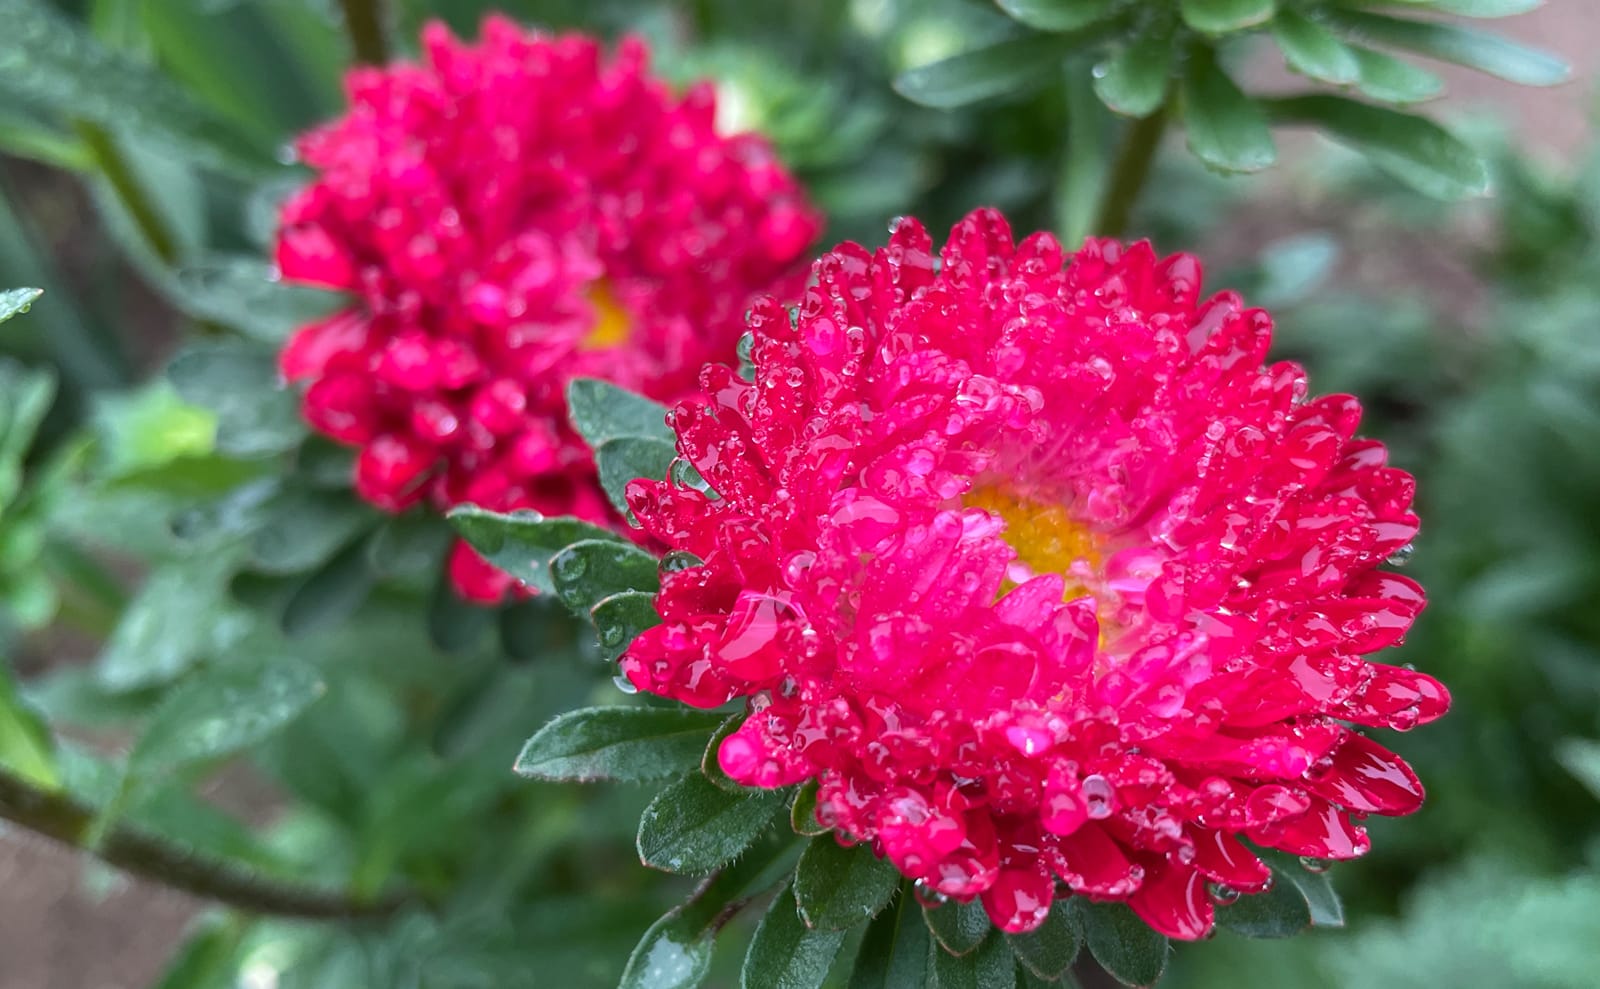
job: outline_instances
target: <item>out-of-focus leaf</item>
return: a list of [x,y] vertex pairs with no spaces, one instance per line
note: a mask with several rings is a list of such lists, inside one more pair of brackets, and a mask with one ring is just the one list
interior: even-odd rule
[[226,579],[236,564],[227,554],[214,553],[166,565],[152,573],[124,612],[98,661],[99,681],[111,690],[124,691],[166,683],[203,659],[220,655],[231,649],[252,628],[253,618],[227,601]]
[[299,585],[287,601],[279,625],[287,636],[299,638],[318,630],[334,627],[357,611],[371,590],[376,578],[368,564],[368,554],[364,542],[355,542],[324,562]]
[[887,905],[899,884],[900,873],[892,863],[875,855],[864,845],[843,847],[829,834],[809,841],[797,867],[794,890],[800,913],[808,927],[842,930],[868,921]]
[[330,314],[341,304],[341,297],[330,292],[282,282],[268,262],[246,255],[211,254],[177,269],[168,292],[173,302],[194,318],[216,322],[273,346],[283,343],[295,329]]
[[218,341],[195,344],[177,356],[167,372],[182,399],[212,411],[217,417],[216,445],[220,451],[242,457],[264,456],[292,449],[306,434],[295,395],[280,385],[275,359],[270,349],[238,341]]
[[1153,985],[1160,977],[1165,968],[1169,951],[1168,940],[1145,923],[1123,903],[1091,903],[1079,896],[1070,901],[1078,915],[1085,937],[1085,942],[1094,958],[1110,973],[1126,985],[1141,986]]
[[52,737],[42,719],[17,695],[12,683],[10,670],[0,661],[0,764],[40,788],[54,790],[60,786],[60,774],[57,768]]
[[0,22],[7,26],[0,34],[0,90],[24,104],[110,127],[135,129],[170,143],[208,165],[246,176],[258,176],[273,170],[273,162],[165,78],[126,55],[105,47],[75,23],[40,0],[0,0]]
[[22,486],[23,462],[55,395],[55,378],[48,372],[27,369],[8,359],[0,358],[0,509],[12,503]]
[[1350,47],[1359,65],[1358,89],[1367,95],[1380,101],[1401,104],[1417,103],[1435,98],[1444,92],[1444,82],[1437,74],[1398,57],[1366,48]]
[[1481,157],[1460,140],[1427,119],[1334,95],[1316,94],[1265,101],[1273,120],[1283,123],[1313,125],[1362,152],[1381,168],[1425,194],[1442,199],[1456,199],[1484,194],[1488,187],[1488,171]]
[[751,845],[772,820],[782,801],[782,790],[754,790],[738,795],[721,790],[696,772],[662,790],[641,816],[637,845],[641,861],[648,866],[670,872],[695,874],[709,872],[732,861]]
[[285,492],[264,508],[260,528],[251,542],[249,562],[257,570],[277,575],[302,573],[322,565],[371,523],[370,511],[349,496],[294,488]]
[[228,989],[235,984],[237,954],[242,944],[246,928],[241,921],[230,917],[203,922],[199,930],[192,934],[169,963],[153,989]]
[[1329,10],[1328,15],[1331,23],[1355,41],[1409,50],[1433,58],[1462,65],[1521,85],[1550,86],[1567,81],[1571,74],[1570,66],[1556,56],[1521,44],[1499,35],[1452,23],[1413,20],[1349,10]]
[[718,714],[675,708],[643,708],[603,707],[567,712],[544,726],[529,739],[515,763],[514,771],[529,778],[551,781],[586,781],[603,780],[642,781],[664,779],[692,771],[698,763],[709,735],[723,719]]
[[1572,739],[1563,743],[1557,751],[1562,765],[1600,800],[1600,742],[1586,740]]
[[1070,31],[1080,29],[1110,16],[1116,9],[1116,0],[996,0],[998,6],[1013,19],[1035,29],[1046,31]]
[[1181,87],[1183,116],[1189,147],[1200,160],[1210,167],[1225,172],[1254,172],[1265,168],[1276,162],[1276,149],[1263,108],[1246,96],[1224,72],[1207,49],[1197,49],[1191,56]]
[[28,312],[30,305],[44,293],[41,289],[33,288],[16,288],[0,291],[0,324],[20,314]]
[[1152,26],[1122,48],[1107,62],[1094,70],[1094,91],[1105,105],[1117,113],[1134,117],[1145,117],[1159,109],[1167,97],[1176,62],[1176,52],[1170,32],[1160,24]]
[[208,667],[180,685],[158,710],[134,746],[129,758],[130,772],[147,773],[215,759],[252,746],[284,727],[320,696],[325,688],[317,671],[306,663],[286,657],[276,657],[261,665],[219,665]]
[[1336,85],[1346,85],[1355,82],[1361,76],[1361,64],[1352,49],[1318,22],[1289,9],[1279,11],[1272,23],[1273,36],[1291,68],[1311,78]]
[[773,901],[754,934],[741,970],[741,989],[820,989],[845,938],[845,931],[820,927],[810,927],[801,920],[792,887],[780,892]]
[[1180,0],[1179,9],[1186,24],[1197,31],[1209,34],[1223,34],[1242,30],[1266,23],[1273,18],[1276,8],[1276,0]]
[[1070,51],[1070,41],[1065,38],[1037,36],[1003,42],[903,72],[894,81],[894,89],[913,103],[940,109],[953,109],[986,100],[1023,92],[1054,81],[1061,61]]
[[547,593],[556,592],[549,564],[561,551],[578,542],[591,541],[621,542],[620,537],[595,525],[568,517],[547,517],[530,510],[503,513],[493,512],[470,505],[453,509],[447,516],[458,533],[490,563],[532,587]]

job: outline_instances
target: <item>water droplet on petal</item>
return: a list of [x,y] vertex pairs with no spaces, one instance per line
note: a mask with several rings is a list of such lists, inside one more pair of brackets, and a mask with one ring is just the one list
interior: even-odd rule
[[1220,883],[1212,882],[1207,884],[1207,891],[1211,900],[1218,905],[1225,906],[1234,903],[1241,897],[1241,892],[1237,889]]
[[681,571],[703,565],[703,561],[696,555],[687,551],[675,550],[667,553],[663,556],[658,566],[658,570],[663,574]]
[[1320,874],[1325,873],[1331,868],[1332,864],[1331,860],[1309,856],[1302,856],[1299,860],[1301,867],[1306,871],[1315,874]]
[[619,674],[613,677],[613,681],[616,687],[621,691],[626,694],[632,695],[638,693],[638,689],[625,675]]

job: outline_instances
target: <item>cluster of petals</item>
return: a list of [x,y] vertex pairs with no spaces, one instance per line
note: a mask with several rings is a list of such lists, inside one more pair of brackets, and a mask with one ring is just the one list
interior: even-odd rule
[[[303,414],[316,430],[359,449],[354,485],[365,499],[390,512],[427,500],[442,508],[467,502],[500,511],[523,508],[617,523],[595,481],[592,460],[565,420],[563,386],[574,376],[601,377],[660,399],[676,398],[694,387],[694,371],[706,361],[731,359],[750,301],[792,279],[821,225],[792,178],[759,135],[719,135],[711,85],[697,84],[679,97],[649,72],[643,43],[625,39],[610,58],[591,37],[529,34],[503,18],[490,18],[476,47],[456,39],[440,24],[425,29],[423,63],[357,69],[347,78],[349,112],[298,141],[298,156],[318,174],[283,207],[276,262],[285,279],[349,292],[350,308],[297,330],[280,357],[286,378],[305,384]],[[499,600],[511,582],[461,544],[450,561],[455,585],[469,599]]]
[[1246,843],[1324,860],[1354,859],[1370,847],[1362,818],[1416,811],[1424,792],[1408,765],[1351,725],[1405,730],[1443,715],[1449,696],[1432,677],[1365,657],[1399,641],[1425,602],[1416,582],[1381,567],[1416,534],[1412,477],[1388,465],[1383,445],[1354,437],[1361,409],[1351,396],[1310,397],[1300,366],[1265,362],[1271,319],[1227,292],[1203,299],[1197,259],[1094,239],[1071,256],[1047,233],[1016,243],[1002,215],[979,210],[960,222],[939,255],[921,225],[905,219],[876,254],[849,243],[824,256],[797,311],[768,300],[751,312],[753,382],[715,365],[671,414],[680,452],[706,483],[634,481],[628,501],[646,531],[673,549],[656,604],[663,619],[625,652],[622,670],[637,688],[706,708],[745,697],[749,716],[719,747],[720,767],[746,786],[780,787],[817,780],[819,822],[887,857],[931,897],[980,898],[996,925],[1011,932],[1036,928],[1060,895],[1125,901],[1152,927],[1175,938],[1201,938],[1214,926],[1214,900],[1266,889],[1272,874]]

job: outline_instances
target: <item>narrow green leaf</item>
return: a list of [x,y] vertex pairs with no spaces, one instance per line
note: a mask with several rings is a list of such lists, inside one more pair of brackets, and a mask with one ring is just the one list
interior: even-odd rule
[[1418,103],[1436,98],[1444,92],[1445,82],[1435,73],[1397,57],[1367,48],[1351,47],[1359,66],[1359,78],[1356,87],[1363,93],[1380,101],[1401,104]]
[[158,710],[134,746],[129,758],[130,773],[145,773],[220,758],[263,741],[296,718],[324,692],[325,686],[315,668],[300,661],[278,656],[264,666],[212,666],[196,674],[179,686]]
[[253,618],[228,601],[228,580],[236,564],[225,555],[205,554],[171,563],[151,573],[137,595],[126,608],[97,662],[98,681],[112,691],[133,690],[167,683],[203,659],[226,655],[252,627]]
[[590,616],[596,628],[600,645],[607,658],[616,659],[640,633],[661,623],[661,619],[655,608],[655,594],[639,591],[625,591],[600,600],[591,611]]
[[1082,936],[1076,925],[1077,919],[1067,900],[1056,899],[1043,925],[1034,931],[1024,934],[1008,935],[1013,954],[1026,969],[1045,981],[1055,981],[1070,970],[1079,953]]
[[1094,903],[1075,896],[1070,902],[1080,922],[1086,944],[1094,958],[1111,974],[1126,985],[1148,986],[1157,982],[1165,968],[1169,951],[1167,939],[1149,927],[1123,903]]
[[1249,938],[1282,938],[1294,936],[1311,925],[1311,913],[1307,902],[1295,885],[1280,874],[1276,874],[1274,884],[1266,892],[1241,897],[1236,901],[1217,910],[1216,919],[1218,926]]
[[246,933],[246,926],[239,920],[229,917],[208,921],[191,936],[168,964],[160,980],[151,989],[228,989],[235,984],[234,977],[237,973],[237,954]]
[[1273,18],[1276,7],[1276,0],[1180,0],[1180,12],[1186,24],[1195,30],[1207,34],[1223,34],[1242,30],[1265,23]]
[[798,788],[791,810],[791,827],[797,835],[814,836],[828,833],[829,829],[823,826],[817,819],[817,808],[818,786],[816,779],[807,781]]
[[499,513],[469,505],[452,509],[447,517],[458,533],[491,564],[532,587],[547,593],[556,592],[549,566],[552,559],[564,549],[580,541],[591,540],[622,542],[617,535],[592,524],[570,517],[547,517],[530,510]]
[[61,781],[55,758],[53,738],[43,720],[16,694],[7,665],[0,661],[0,764],[36,786],[52,791],[60,787]]
[[752,790],[742,794],[729,793],[716,787],[701,774],[693,773],[667,787],[648,805],[641,818],[636,848],[644,865],[674,873],[706,873],[737,858],[765,829],[784,800],[782,790]]
[[260,526],[250,544],[249,563],[253,569],[275,575],[298,574],[320,567],[373,521],[370,510],[345,493],[331,493],[292,488],[263,508]]
[[550,559],[550,571],[556,595],[575,614],[584,615],[600,600],[625,591],[641,591],[653,594],[659,586],[658,561],[652,554],[632,544],[610,539],[587,539],[568,545]]
[[1016,964],[1006,940],[997,931],[991,933],[975,951],[959,956],[941,950],[937,944],[930,947],[934,989],[1016,989]]
[[1018,22],[1041,31],[1073,31],[1107,18],[1116,10],[1116,0],[996,0],[1001,10]]
[[173,302],[192,317],[219,323],[257,340],[277,345],[286,340],[295,329],[331,314],[344,299],[336,293],[280,281],[272,265],[253,256],[216,253],[202,257],[180,268],[165,289]]
[[44,293],[41,289],[33,288],[16,288],[0,291],[0,324],[20,314],[26,313],[34,302]]
[[1559,745],[1557,752],[1558,760],[1581,784],[1598,798],[1600,798],[1600,742],[1581,739],[1569,739]]
[[451,528],[432,511],[414,511],[385,521],[375,532],[367,546],[369,564],[376,574],[385,578],[404,578],[431,575],[437,572],[453,539]]
[[114,128],[130,129],[177,147],[188,156],[243,177],[259,177],[278,168],[262,149],[251,146],[218,117],[192,100],[183,90],[147,66],[103,45],[74,21],[40,0],[0,0],[0,85],[0,92],[29,107]]
[[641,708],[601,707],[568,712],[547,723],[527,741],[513,767],[522,776],[545,781],[644,781],[668,778],[693,770],[704,749],[707,737],[722,719],[718,714],[678,708]]
[[1427,119],[1334,95],[1316,94],[1269,101],[1266,105],[1273,119],[1282,123],[1313,124],[1368,156],[1376,165],[1425,194],[1442,199],[1457,199],[1486,193],[1490,176],[1483,161],[1469,146]]
[[1401,0],[1406,3],[1417,3],[1442,12],[1477,18],[1497,18],[1517,15],[1533,11],[1542,5],[1546,0]]
[[51,372],[27,368],[7,358],[0,358],[0,508],[10,504],[22,488],[24,461],[40,426],[49,410],[56,394],[56,380]]
[[963,955],[976,949],[993,927],[981,903],[977,900],[962,902],[952,900],[936,907],[923,907],[923,915],[928,928],[944,951],[954,955]]
[[1161,107],[1167,96],[1176,61],[1175,47],[1170,33],[1163,28],[1142,33],[1095,70],[1094,90],[1104,104],[1117,113],[1133,117],[1146,117]]
[[881,912],[869,925],[858,952],[847,989],[904,989],[924,986],[928,979],[931,941],[928,928],[921,918],[922,910],[909,893],[906,884],[902,884],[900,894],[890,908]]
[[865,922],[875,916],[888,904],[899,884],[900,874],[892,863],[875,855],[864,845],[843,847],[829,834],[809,841],[798,865],[794,888],[801,916],[809,927],[842,930]]
[[368,563],[368,553],[364,542],[358,541],[347,546],[305,579],[295,590],[287,602],[280,621],[281,630],[289,637],[302,637],[315,631],[335,627],[355,613],[368,596],[375,582],[375,577]]
[[932,108],[951,109],[1029,90],[1054,81],[1059,63],[1069,52],[1069,41],[1063,38],[1035,36],[1006,41],[902,72],[894,81],[894,89],[909,101]]
[[1192,56],[1181,88],[1183,112],[1189,147],[1202,162],[1215,169],[1226,172],[1254,172],[1272,165],[1276,159],[1276,148],[1262,108],[1244,95],[1233,81],[1225,74],[1208,49],[1197,49]]
[[700,764],[700,771],[709,780],[720,789],[734,793],[745,792],[746,788],[725,773],[720,764],[720,751],[723,741],[739,729],[746,719],[746,713],[740,712],[727,717],[717,726],[704,746]]
[[444,568],[440,568],[428,603],[427,626],[430,642],[445,653],[461,653],[470,651],[481,639],[493,621],[494,612],[462,600],[454,589]]
[[1567,81],[1571,75],[1570,65],[1548,52],[1526,46],[1498,35],[1453,23],[1411,20],[1355,11],[1329,11],[1330,21],[1355,41],[1404,49],[1433,58],[1465,66],[1514,83],[1533,86],[1551,86]]
[[786,888],[777,895],[756,930],[743,963],[741,974],[741,989],[820,989],[845,938],[845,931],[808,927],[801,919],[792,887]]
[[524,600],[511,602],[501,606],[494,612],[501,646],[506,656],[515,661],[533,660],[552,655],[565,657],[573,639],[566,609],[544,595]]
[[1353,84],[1361,75],[1361,65],[1352,49],[1319,23],[1288,8],[1279,12],[1272,22],[1272,32],[1290,67],[1308,77],[1336,85]]
[[1316,927],[1337,928],[1344,926],[1343,906],[1326,872],[1314,872],[1303,867],[1297,857],[1273,850],[1257,850],[1258,856],[1273,868],[1278,884],[1286,882],[1296,888],[1305,901],[1309,910],[1311,924]]
[[184,400],[212,411],[217,417],[216,447],[221,452],[242,457],[270,455],[291,449],[307,434],[301,419],[295,394],[280,385],[275,356],[270,349],[243,341],[209,341],[193,345],[178,355],[168,369],[168,378]]

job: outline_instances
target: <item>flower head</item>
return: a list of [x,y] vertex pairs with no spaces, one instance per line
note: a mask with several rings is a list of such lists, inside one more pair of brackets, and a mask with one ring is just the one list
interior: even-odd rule
[[1060,891],[1125,901],[1154,928],[1177,938],[1199,938],[1213,926],[1213,895],[1264,890],[1271,874],[1240,839],[1298,855],[1349,860],[1368,850],[1362,817],[1415,811],[1424,792],[1406,763],[1348,725],[1407,729],[1443,715],[1448,695],[1430,676],[1363,658],[1399,640],[1424,603],[1416,583],[1380,567],[1416,533],[1412,477],[1388,465],[1381,444],[1354,438],[1361,408],[1351,396],[1310,397],[1299,366],[1264,363],[1271,320],[1229,292],[1202,300],[1200,263],[1186,254],[1159,259],[1148,245],[1092,241],[1071,257],[1046,233],[1015,244],[1002,216],[982,210],[963,220],[938,258],[923,227],[905,220],[876,255],[848,243],[822,258],[796,319],[770,299],[752,312],[754,383],[714,365],[671,416],[680,449],[714,493],[664,482],[634,481],[628,501],[647,532],[704,563],[664,573],[657,605],[664,622],[632,643],[622,667],[636,687],[703,707],[747,697],[749,717],[719,748],[720,767],[743,784],[772,788],[818,779],[818,818],[844,841],[865,842],[934,894],[981,900],[996,925],[1013,932],[1037,927]]
[[[615,520],[594,480],[592,460],[565,420],[563,386],[574,375],[602,377],[658,398],[676,398],[694,385],[694,370],[707,360],[731,358],[750,301],[790,277],[820,226],[795,183],[760,136],[717,134],[713,90],[702,83],[678,98],[648,72],[642,42],[625,39],[608,61],[595,39],[526,34],[507,20],[490,18],[477,47],[457,41],[439,24],[424,31],[424,64],[355,70],[348,76],[349,113],[299,140],[299,156],[319,174],[284,206],[276,259],[285,278],[350,291],[350,309],[298,330],[281,356],[286,377],[307,383],[303,413],[316,430],[360,449],[355,480],[359,494],[385,510],[399,511],[422,499]],[[497,601],[510,583],[461,544],[450,564],[456,584],[468,597]]]

